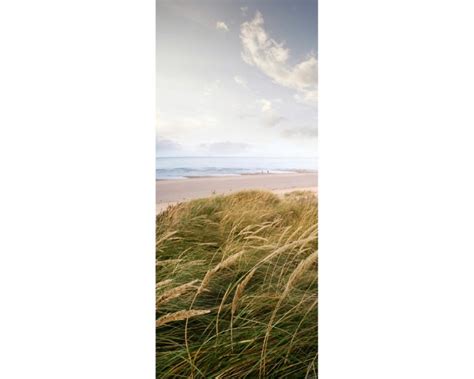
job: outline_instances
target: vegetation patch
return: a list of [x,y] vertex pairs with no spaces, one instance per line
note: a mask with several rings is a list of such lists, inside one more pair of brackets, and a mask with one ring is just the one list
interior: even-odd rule
[[162,378],[317,378],[317,330],[318,295],[317,264],[318,238],[317,225],[318,207],[316,195],[309,192],[294,192],[281,197],[266,191],[244,191],[232,195],[212,197],[175,205],[156,217],[156,377]]

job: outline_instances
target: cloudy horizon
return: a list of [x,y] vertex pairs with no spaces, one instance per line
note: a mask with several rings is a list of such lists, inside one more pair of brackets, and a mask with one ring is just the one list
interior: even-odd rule
[[317,63],[317,2],[304,0],[291,2],[255,0],[251,2],[204,0],[199,2],[186,0],[158,0],[156,5],[157,17],[156,42],[157,129],[156,148],[157,156],[317,156],[317,88],[318,84]]

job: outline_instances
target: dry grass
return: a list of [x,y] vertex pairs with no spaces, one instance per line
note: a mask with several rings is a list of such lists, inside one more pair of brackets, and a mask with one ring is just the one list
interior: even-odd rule
[[194,317],[210,313],[212,311],[210,310],[184,310],[176,312],[167,314],[157,319],[156,323],[156,327],[158,327],[174,321],[180,321],[188,319],[192,317]]
[[171,279],[165,279],[167,280],[160,281],[156,283],[156,289],[159,289],[164,287],[173,282],[173,280]]
[[192,281],[184,284],[169,290],[158,296],[156,302],[156,306],[157,308],[161,305],[175,298],[176,298],[193,289],[197,289],[196,285],[194,285],[200,281],[198,280],[194,280]]
[[291,193],[281,197],[262,191],[245,191],[227,196],[218,196],[177,205],[157,216],[157,269],[157,303],[156,324],[157,378],[296,378],[315,377],[317,370],[317,201],[315,194],[303,192]]
[[231,311],[232,315],[233,316],[237,310],[239,301],[243,294],[246,287],[255,273],[256,271],[256,266],[250,273],[246,275],[242,281],[238,285],[233,298],[232,303]]
[[219,271],[223,269],[227,268],[231,266],[242,256],[245,251],[246,250],[243,250],[239,252],[230,256],[223,261],[207,272],[203,279],[200,287],[198,291],[198,295],[200,293],[206,288],[210,281],[212,276],[216,274]]

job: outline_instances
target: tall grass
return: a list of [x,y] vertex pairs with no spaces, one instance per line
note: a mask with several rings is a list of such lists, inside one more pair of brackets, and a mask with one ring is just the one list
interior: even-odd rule
[[156,235],[157,282],[156,293],[157,302],[156,319],[156,378],[317,378],[317,251],[318,247],[317,224],[317,197],[309,192],[292,192],[282,198],[264,191],[245,191],[226,196],[218,196],[176,205],[157,216]]

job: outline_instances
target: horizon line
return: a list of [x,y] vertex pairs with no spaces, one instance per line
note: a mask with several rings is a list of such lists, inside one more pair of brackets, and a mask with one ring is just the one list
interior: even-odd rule
[[235,156],[227,155],[217,156],[211,155],[213,156],[199,155],[190,155],[188,156],[184,155],[182,156],[156,156],[156,158],[297,158],[312,159],[316,159],[319,157],[315,156],[261,156],[263,155],[257,156]]

